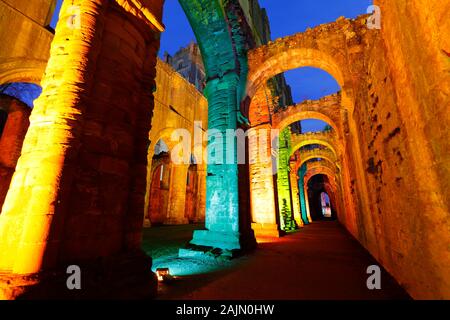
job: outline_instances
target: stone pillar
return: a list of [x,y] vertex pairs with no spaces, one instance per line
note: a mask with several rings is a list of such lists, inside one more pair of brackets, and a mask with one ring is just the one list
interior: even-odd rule
[[271,125],[262,125],[249,130],[249,144],[250,178],[251,211],[253,223],[252,227],[257,237],[268,236],[272,236],[276,237],[280,236],[280,231],[277,222],[277,210],[274,185],[274,171],[272,158],[271,133]]
[[13,98],[6,96],[0,96],[0,109],[4,110],[9,115],[3,129],[0,140],[0,212],[11,182],[14,171],[21,153],[22,144],[29,126],[29,117],[32,110],[28,106]]
[[164,224],[171,225],[176,225],[189,224],[188,219],[185,214],[186,191],[187,177],[188,173],[189,165],[181,164],[175,164],[173,163],[171,167],[170,181],[169,188],[169,195],[167,216],[165,220]]
[[298,172],[298,178],[299,176],[298,183],[299,193],[301,212],[301,218],[303,222],[304,226],[310,223],[311,221],[309,211],[309,206],[307,194],[305,194],[304,181],[304,176],[306,172],[306,165],[302,165]]
[[296,222],[298,226],[303,226],[304,224],[301,217],[300,200],[299,190],[298,185],[298,178],[297,173],[291,165],[290,178],[291,194],[292,200],[294,219]]
[[306,213],[308,224],[313,222],[312,218],[311,217],[310,209],[309,198],[308,187],[306,184],[304,187],[305,198],[306,212]]
[[[63,3],[45,74],[42,81],[43,93],[36,102],[30,118],[30,125],[0,219],[0,289],[0,297],[12,298],[22,295],[29,297],[86,297],[148,297],[156,294],[156,277],[151,272],[151,259],[141,251],[142,213],[144,206],[147,145],[153,104],[151,90],[154,85],[156,55],[159,45],[158,38],[160,31],[149,18],[149,7],[131,8],[124,1],[84,0],[63,1]],[[77,264],[83,269],[83,291],[68,291],[65,283],[67,266]],[[153,1],[152,6],[162,6],[162,1]],[[26,286],[34,286],[27,295],[24,291]],[[5,286],[4,271],[9,284]]]
[[287,232],[297,230],[297,226],[293,217],[290,180],[289,177],[290,139],[290,129],[286,128],[280,133],[278,157],[277,183],[278,201],[280,220],[280,229]]
[[[206,219],[205,224],[206,230],[195,230],[191,245],[218,248],[226,250],[240,250],[253,245],[255,240],[251,229],[241,228],[240,223],[239,198],[239,187],[237,156],[237,146],[236,138],[233,149],[226,150],[232,146],[226,145],[226,129],[237,130],[237,95],[238,75],[231,72],[222,77],[210,80],[207,84],[205,91],[209,103],[208,116],[209,130],[214,129],[222,135],[223,139],[212,138],[208,145],[208,157],[206,187]],[[225,163],[227,152],[234,152],[234,163]],[[214,149],[223,151],[223,157],[222,161],[213,153]],[[180,251],[182,257],[186,252]],[[213,160],[219,160],[220,164]]]

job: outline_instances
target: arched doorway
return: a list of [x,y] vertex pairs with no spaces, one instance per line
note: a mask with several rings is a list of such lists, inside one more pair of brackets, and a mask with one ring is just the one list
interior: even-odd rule
[[149,203],[148,218],[152,226],[158,225],[162,225],[165,221],[167,213],[169,193],[170,165],[169,157],[168,153],[161,153],[153,157],[154,167],[151,184],[149,198]]
[[310,213],[312,221],[334,220],[337,219],[337,213],[334,201],[334,196],[331,189],[329,185],[330,184],[328,176],[321,174],[313,176],[308,183],[308,199],[310,209]]

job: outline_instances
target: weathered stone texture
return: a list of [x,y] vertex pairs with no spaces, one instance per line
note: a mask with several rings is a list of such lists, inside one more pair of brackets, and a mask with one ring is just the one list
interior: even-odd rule
[[45,28],[47,24],[51,10],[51,0],[37,0],[33,1],[21,0],[7,0],[0,3],[0,39],[2,39],[2,43],[0,47],[0,83],[15,82],[31,82],[39,84],[49,57],[49,50],[53,35],[51,31]]
[[[335,23],[320,26],[299,34],[274,41],[249,53],[249,80],[246,93],[258,101],[267,80],[280,72],[304,66],[319,67],[334,76],[342,88],[340,106],[334,110],[339,125],[333,126],[333,118],[316,112],[306,115],[300,107],[297,112],[286,109],[274,114],[272,125],[281,129],[294,121],[310,118],[325,120],[334,127],[343,146],[341,156],[342,180],[345,208],[343,223],[401,282],[413,296],[419,298],[448,297],[450,288],[448,275],[449,255],[448,188],[449,157],[448,136],[449,59],[448,50],[449,28],[444,15],[448,6],[421,1],[377,1],[381,6],[383,15],[381,31],[366,29],[364,17],[353,20],[338,19]],[[267,119],[271,108],[251,102],[250,107],[250,120]]]

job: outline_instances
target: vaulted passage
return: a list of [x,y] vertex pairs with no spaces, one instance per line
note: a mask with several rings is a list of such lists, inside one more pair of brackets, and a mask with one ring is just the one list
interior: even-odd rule
[[[191,274],[177,282],[165,285],[161,289],[160,299],[218,299],[222,300],[243,299],[350,299],[409,299],[408,295],[386,271],[382,270],[381,291],[367,289],[366,282],[368,277],[367,268],[377,263],[359,243],[336,221],[313,222],[309,227],[288,237],[276,238],[267,238],[264,242],[259,244],[259,250],[245,257],[237,259],[233,264],[214,269],[206,274],[195,275],[194,267]],[[173,236],[166,236],[161,245],[168,246],[178,240]],[[166,232],[172,234],[187,235],[178,227],[170,227]],[[150,231],[144,239],[156,240]]]
[[[401,298],[450,299],[450,112],[450,25],[448,0],[433,6],[428,0],[366,0],[347,8],[339,0],[333,5],[349,14],[350,18],[335,16],[327,3],[324,21],[314,15],[299,18],[298,1],[283,5],[254,0],[179,0],[175,5],[159,0],[0,0],[0,299],[193,298],[385,299]],[[162,52],[171,31],[169,24],[174,24],[173,47],[187,34],[193,37],[176,52]],[[281,10],[283,19],[273,19],[285,28],[285,17],[293,14],[294,32],[279,32],[269,17]],[[81,270],[82,290],[71,290],[67,284],[68,270]],[[169,20],[165,11],[177,8],[178,16]],[[381,267],[382,291],[376,284]],[[309,2],[317,6],[322,0]]]

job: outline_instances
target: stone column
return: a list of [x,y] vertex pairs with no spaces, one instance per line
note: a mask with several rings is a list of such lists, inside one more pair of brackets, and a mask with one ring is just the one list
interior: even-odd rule
[[[29,293],[41,297],[148,297],[156,294],[156,278],[151,272],[151,259],[141,251],[142,213],[144,206],[147,145],[153,103],[151,89],[154,85],[156,55],[159,45],[158,38],[160,31],[150,19],[149,8],[131,8],[128,2],[97,0],[72,0],[63,3],[45,74],[42,81],[43,93],[36,102],[30,118],[30,125],[0,219],[0,270],[8,272],[8,292],[0,292],[0,296],[13,298],[21,294],[27,285],[37,287]],[[83,291],[68,291],[65,283],[67,266],[79,263],[83,271]],[[155,8],[162,5],[162,1],[153,1]]]
[[279,213],[280,217],[280,228],[284,231],[294,231],[297,227],[293,215],[291,193],[291,189],[289,175],[290,140],[290,129],[286,128],[280,132],[278,159],[277,184]]
[[293,209],[294,218],[298,226],[303,226],[304,224],[301,217],[300,202],[300,198],[298,184],[298,178],[297,173],[291,165],[290,177],[291,195],[292,199]]
[[309,211],[308,197],[305,193],[304,182],[304,176],[306,172],[306,166],[304,165],[299,169],[298,174],[298,178],[299,176],[298,183],[299,193],[301,212],[301,218],[303,222],[304,226],[310,223],[311,221]]
[[268,236],[272,236],[276,237],[280,236],[280,231],[277,222],[277,210],[275,197],[274,180],[274,171],[272,158],[271,133],[271,125],[262,125],[249,129],[249,136],[250,185],[251,206],[252,220],[253,220],[252,227],[257,237]]
[[[51,267],[56,264],[58,245],[61,240],[61,227],[63,222],[64,210],[61,204],[62,192],[68,192],[67,185],[71,183],[69,176],[63,175],[65,170],[72,176],[75,168],[73,162],[80,144],[81,116],[84,110],[83,102],[83,94],[92,83],[92,75],[100,48],[98,38],[103,27],[105,6],[97,1],[74,1],[74,5],[80,5],[83,11],[81,28],[68,24],[65,18],[69,17],[72,7],[68,2],[64,2],[61,11],[61,17],[51,49],[51,55],[42,84],[44,93],[35,101],[35,106],[30,119],[31,124],[25,139],[21,158],[19,160],[13,180],[3,208],[2,220],[0,226],[2,253],[0,268],[12,269],[14,273],[23,274],[39,272],[42,268]],[[8,229],[8,222],[12,223],[13,219],[19,225],[14,230]],[[8,243],[8,237],[18,239],[13,243]]]
[[167,216],[164,224],[171,225],[180,225],[189,223],[188,219],[185,214],[186,191],[187,177],[189,166],[184,164],[175,164],[173,163],[171,167],[170,181],[169,188],[169,195]]
[[[205,91],[209,104],[208,115],[208,125],[210,130],[214,129],[222,135],[223,139],[212,138],[208,146],[208,157],[206,187],[206,219],[205,224],[206,230],[195,230],[191,244],[197,246],[213,247],[228,250],[240,250],[248,246],[252,246],[255,240],[251,230],[241,229],[240,222],[239,199],[239,186],[237,156],[237,146],[236,139],[233,147],[226,144],[226,133],[227,129],[236,130],[237,126],[237,95],[238,75],[231,71],[222,77],[210,80],[207,84]],[[227,152],[234,152],[234,163],[226,163]],[[217,154],[213,154],[214,149],[223,151],[223,160],[218,159]],[[187,253],[180,251],[181,257]]]

